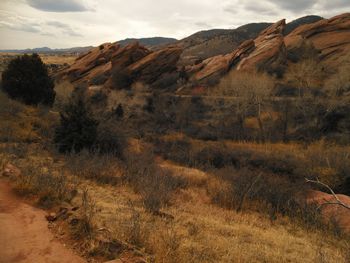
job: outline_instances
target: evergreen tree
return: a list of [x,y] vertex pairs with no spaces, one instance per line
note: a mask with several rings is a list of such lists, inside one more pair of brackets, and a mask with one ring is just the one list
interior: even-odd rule
[[37,105],[41,103],[47,105],[52,105],[54,101],[55,97],[54,84],[53,80],[49,77],[47,68],[37,53],[32,55],[26,55],[20,56],[10,62],[7,69],[3,72],[2,79],[2,88],[11,98],[19,100],[30,105]]
[[117,118],[122,119],[124,116],[124,112],[123,108],[121,104],[120,103],[116,109],[115,108],[115,113],[117,117]]
[[86,106],[84,100],[80,97],[78,98],[72,99],[70,103],[66,105],[65,109],[60,114],[61,117],[60,124],[55,131],[55,136],[54,140],[60,152],[79,152],[83,149],[91,149],[94,145],[97,137],[97,133],[98,121],[94,120],[90,111]]

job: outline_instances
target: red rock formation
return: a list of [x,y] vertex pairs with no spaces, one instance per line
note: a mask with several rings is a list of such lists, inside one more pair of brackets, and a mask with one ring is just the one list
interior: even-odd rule
[[[221,77],[231,70],[242,70],[253,71],[257,69],[273,73],[277,73],[287,65],[287,54],[293,54],[293,50],[297,50],[303,39],[312,43],[315,48],[320,51],[320,59],[327,65],[334,67],[339,66],[346,55],[350,60],[350,12],[330,19],[324,19],[312,24],[303,25],[297,28],[287,36],[283,37],[283,31],[285,27],[285,20],[281,20],[262,31],[256,39],[243,42],[240,46],[228,54],[211,57],[203,61],[193,61],[192,65],[186,66],[185,70],[191,81],[198,83],[205,86],[219,81]],[[89,85],[104,85],[108,87],[115,88],[113,81],[114,72],[120,73],[121,77],[126,83],[138,81],[151,84],[162,78],[166,74],[172,74],[177,71],[177,64],[182,52],[182,48],[171,46],[152,52],[136,43],[121,47],[117,44],[105,44],[92,50],[79,58],[72,66],[63,72],[72,81],[78,83],[83,82]]]
[[285,26],[285,20],[281,20],[268,28],[261,33],[258,38],[254,40],[255,49],[247,55],[247,56],[240,60],[236,67],[237,70],[250,70],[261,69],[266,71],[273,72],[286,62],[286,52],[283,35],[283,31]]
[[244,42],[233,52],[229,54],[225,55],[221,55],[209,58],[200,63],[196,65],[187,67],[186,70],[188,74],[192,75],[192,80],[201,82],[203,81],[208,82],[217,80],[223,75],[228,72],[231,67],[239,62],[243,58],[247,55],[246,54],[255,48],[254,42],[253,40],[249,40]]
[[142,46],[137,42],[136,42],[123,47],[125,48],[121,48],[116,52],[114,53],[111,59],[112,67],[113,68],[125,68],[134,63],[138,61],[146,56],[152,52],[146,48]]
[[[335,221],[342,229],[348,233],[350,233],[350,210],[343,207],[339,205],[323,205],[321,212],[323,217],[326,222],[331,222],[331,220],[335,220]],[[315,203],[319,206],[328,202],[332,202],[336,201],[333,195],[318,191],[311,191],[308,197],[308,203]],[[350,206],[350,197],[345,195],[337,195],[340,200],[346,204]]]
[[153,52],[135,42],[124,47],[121,47],[117,44],[105,44],[92,50],[86,54],[78,58],[72,66],[63,72],[61,72],[59,77],[64,75],[68,76],[69,80],[76,83],[85,83],[88,85],[103,85],[110,88],[118,88],[113,78],[114,74],[122,74],[121,78],[127,79],[127,82],[141,81],[147,84],[151,84],[164,74],[177,71],[177,63],[183,49],[176,47],[169,47]]
[[324,19],[312,24],[304,25],[297,28],[287,36],[285,38],[285,42],[288,50],[295,48],[297,48],[301,41],[304,40],[310,41],[316,49],[320,51],[322,61],[331,66],[337,66],[345,56],[350,54],[350,13],[346,13],[329,19]]
[[108,72],[111,68],[110,60],[114,53],[120,49],[120,46],[117,44],[106,43],[89,51],[89,52],[79,57],[72,66],[62,73],[66,74],[72,82],[80,80],[83,78],[88,79],[93,79],[97,75],[102,74]]
[[144,57],[151,52],[137,43],[133,43],[121,48],[118,44],[113,44],[107,43],[93,49],[77,59],[73,65],[60,75],[67,75],[70,81],[80,83],[86,83],[89,85],[101,85],[107,82],[110,77],[112,70],[118,68],[125,68],[128,66]]
[[162,74],[175,71],[177,69],[176,65],[179,59],[183,49],[176,47],[168,47],[155,52],[151,53],[128,67],[127,68],[133,80],[141,81],[145,83],[150,84],[157,80]]
[[205,81],[206,82],[213,80],[218,80],[221,76],[229,71],[233,67],[238,70],[256,70],[257,68],[269,71],[273,71],[281,65],[285,63],[286,59],[286,52],[283,37],[283,32],[285,25],[285,20],[282,20],[265,29],[255,40],[249,40],[244,42],[235,50],[229,54],[210,58],[195,66],[187,68],[187,71],[191,74],[193,74],[192,79],[201,82]]

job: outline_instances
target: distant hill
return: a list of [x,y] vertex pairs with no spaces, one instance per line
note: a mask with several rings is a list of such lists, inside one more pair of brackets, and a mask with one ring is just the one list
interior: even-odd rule
[[140,39],[134,38],[129,38],[122,40],[116,42],[122,46],[126,46],[126,45],[134,42],[138,42],[142,45],[149,48],[153,48],[159,46],[175,43],[178,40],[174,38],[156,37],[153,37],[149,38],[138,38]]
[[261,23],[250,23],[239,27],[234,31],[240,32],[246,36],[247,37],[251,38],[255,38],[260,32],[264,30],[268,27],[272,25],[272,23],[269,23],[263,22]]
[[15,50],[0,50],[0,52],[7,53],[23,53],[21,54],[29,53],[27,54],[34,53],[38,53],[53,54],[72,53],[83,53],[87,52],[94,47],[90,46],[86,46],[88,47],[77,47],[61,49],[52,49],[48,47],[44,47],[31,49]]
[[312,15],[308,16],[307,16],[299,18],[295,20],[294,20],[286,25],[285,31],[285,35],[287,35],[293,31],[293,30],[302,25],[306,24],[310,24],[318,21],[324,19],[323,17]]

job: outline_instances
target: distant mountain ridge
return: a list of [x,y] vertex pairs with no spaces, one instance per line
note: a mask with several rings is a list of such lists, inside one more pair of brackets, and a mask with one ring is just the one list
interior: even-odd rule
[[122,40],[116,42],[122,46],[125,46],[129,44],[134,42],[138,42],[142,45],[150,48],[158,46],[171,44],[177,42],[178,40],[174,38],[158,37],[152,37],[148,38],[129,38]]
[[76,47],[70,48],[56,49],[52,49],[48,47],[44,47],[31,49],[18,49],[4,50],[0,50],[0,52],[7,53],[19,53],[23,54],[28,53],[44,53],[51,54],[70,53],[83,53],[87,52],[93,48],[93,46],[87,46],[85,47]]
[[318,16],[314,15],[310,15],[308,16],[302,17],[292,21],[287,24],[284,33],[284,35],[288,35],[290,33],[295,29],[300,26],[305,24],[309,24],[317,22],[325,18]]

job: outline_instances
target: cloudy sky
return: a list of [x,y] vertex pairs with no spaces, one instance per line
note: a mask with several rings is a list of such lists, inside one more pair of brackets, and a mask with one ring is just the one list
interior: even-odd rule
[[200,30],[216,28],[234,28],[250,22],[273,22],[285,17],[289,21],[302,16],[312,14],[320,15],[328,18],[338,14],[350,11],[350,0],[0,0],[0,49],[16,49],[40,47],[47,46],[53,48],[60,48],[77,46],[98,45],[104,42],[112,42],[129,37],[143,37],[160,36],[182,38]]

